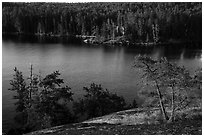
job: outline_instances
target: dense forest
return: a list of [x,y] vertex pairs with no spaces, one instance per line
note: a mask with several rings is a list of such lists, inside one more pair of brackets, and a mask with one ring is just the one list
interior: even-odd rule
[[202,3],[151,3],[99,3],[101,2],[93,3],[4,3],[2,5],[2,28],[3,34],[9,33],[38,35],[59,36],[74,36],[79,35],[94,36],[99,41],[112,40],[121,37],[132,42],[149,42],[184,41],[202,41]]

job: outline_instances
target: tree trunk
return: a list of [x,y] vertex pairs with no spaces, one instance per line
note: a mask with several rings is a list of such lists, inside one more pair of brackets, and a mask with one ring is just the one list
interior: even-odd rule
[[171,102],[172,100],[171,105],[172,109],[171,107],[172,111],[171,109],[171,116],[169,120],[168,119],[168,123],[170,123],[174,121],[174,110],[175,112],[174,101],[175,101],[174,98],[175,94],[174,96],[175,93],[173,87],[171,87],[172,89],[172,98]]
[[165,121],[169,120],[168,119],[168,117],[163,103],[162,98],[161,92],[158,85],[157,81],[155,81],[156,83],[157,91],[159,98],[160,105],[163,115]]
[[33,68],[31,63],[30,74],[30,85],[29,98],[29,109],[31,106],[32,95],[33,89]]
[[29,89],[30,87],[29,91],[29,95],[28,100],[29,98],[29,104],[27,110],[27,114],[28,114],[27,119],[27,123],[29,126],[30,122],[30,111],[32,104],[31,105],[32,97],[32,92],[33,88],[32,90],[33,84],[33,80],[32,82],[33,74],[33,70],[32,65],[31,63],[30,74],[30,82]]

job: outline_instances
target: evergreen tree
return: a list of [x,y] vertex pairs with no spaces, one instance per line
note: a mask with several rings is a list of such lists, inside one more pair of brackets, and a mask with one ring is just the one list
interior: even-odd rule
[[49,127],[72,122],[75,120],[68,108],[68,102],[72,101],[72,97],[73,93],[69,91],[72,89],[68,86],[63,86],[63,79],[59,79],[60,73],[56,71],[46,76],[42,80],[40,75],[33,74],[33,69],[31,64],[30,72],[30,76],[28,78],[30,84],[27,84],[21,72],[16,68],[14,70],[15,74],[13,80],[11,80],[10,84],[13,88],[8,89],[17,93],[14,97],[18,101],[14,104],[17,106],[16,111],[19,112],[16,116],[15,119],[18,124],[18,130],[14,130],[20,134]]
[[[152,87],[154,88],[149,89],[144,89],[146,90],[141,92],[145,95],[151,99],[147,99],[147,103],[148,102],[152,105],[154,104],[152,103],[158,104],[158,102],[163,115],[165,121],[172,122],[174,119],[176,111],[179,110],[183,109],[188,106],[190,106],[190,104],[192,100],[191,92],[194,88],[194,81],[193,79],[185,68],[177,66],[177,65],[169,62],[164,58],[163,58],[159,60],[154,60],[149,57],[138,55],[140,56],[136,56],[135,67],[140,69],[144,72],[142,76],[145,80],[145,82],[143,82],[147,88]],[[168,116],[166,109],[171,107],[171,114],[172,115]]]

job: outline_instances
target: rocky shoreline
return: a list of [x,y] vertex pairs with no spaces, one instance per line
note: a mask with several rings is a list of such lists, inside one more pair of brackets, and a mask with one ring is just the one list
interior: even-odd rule
[[170,40],[154,42],[152,41],[142,41],[132,42],[128,40],[123,36],[119,36],[114,38],[115,39],[108,39],[103,37],[97,36],[99,37],[94,36],[80,35],[67,35],[49,34],[44,33],[42,34],[38,33],[34,34],[16,33],[4,33],[3,31],[2,36],[5,37],[12,37],[10,38],[17,37],[35,37],[39,39],[39,40],[43,40],[44,38],[49,39],[58,39],[61,41],[59,42],[67,43],[71,42],[76,43],[83,43],[85,44],[99,46],[97,45],[110,46],[122,46],[141,47],[149,47],[160,46],[173,45],[180,45],[182,44],[188,47],[198,48],[202,48],[202,43],[198,41],[188,41],[176,40],[170,39]]
[[142,109],[134,109],[117,112],[112,114],[92,119],[79,123],[64,125],[50,128],[30,133],[32,135],[45,135],[49,134],[56,135],[63,135],[67,134],[72,135],[117,135],[115,134],[122,135],[170,135],[179,135],[183,134],[188,135],[202,135],[202,112],[201,108],[190,108],[183,111],[177,112],[177,120],[173,123],[165,123],[161,122],[157,114],[160,111],[157,109],[153,109],[147,113]]

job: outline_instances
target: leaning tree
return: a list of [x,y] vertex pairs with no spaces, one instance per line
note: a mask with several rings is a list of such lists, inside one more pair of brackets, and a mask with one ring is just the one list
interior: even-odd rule
[[[139,69],[142,70],[142,76],[143,82],[143,86],[146,89],[142,91],[143,95],[146,95],[151,98],[149,102],[152,104],[159,104],[163,117],[166,122],[171,122],[173,121],[175,116],[175,112],[178,110],[184,109],[186,107],[191,103],[191,99],[192,97],[190,93],[194,88],[194,85],[195,81],[190,75],[188,71],[183,67],[181,67],[173,63],[170,63],[166,58],[162,58],[158,60],[155,60],[150,57],[138,55],[135,59],[134,67]],[[170,117],[167,113],[167,110],[170,110]]]

